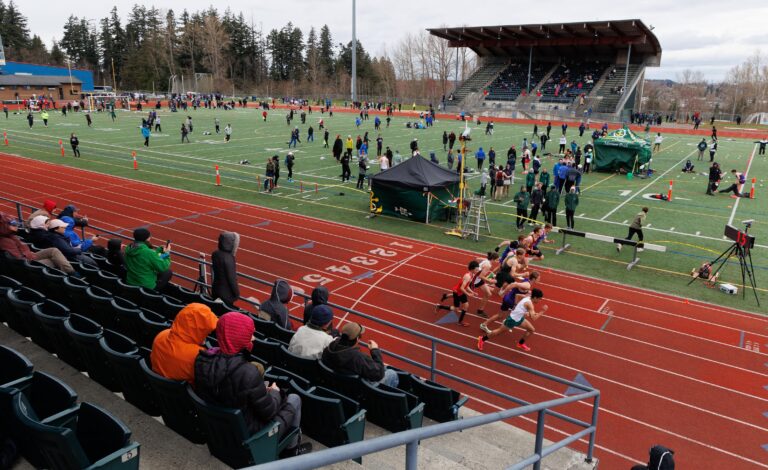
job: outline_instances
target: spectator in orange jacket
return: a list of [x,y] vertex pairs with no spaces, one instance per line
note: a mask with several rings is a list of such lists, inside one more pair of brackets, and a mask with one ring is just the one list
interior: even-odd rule
[[204,349],[201,342],[217,327],[217,317],[205,304],[193,303],[188,305],[179,312],[170,328],[160,332],[154,340],[150,358],[153,371],[169,379],[181,380],[194,384],[194,363],[199,352]]

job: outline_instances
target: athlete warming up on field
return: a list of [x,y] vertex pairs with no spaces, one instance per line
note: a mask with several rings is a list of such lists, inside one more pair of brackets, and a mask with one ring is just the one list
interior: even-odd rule
[[541,289],[533,288],[529,297],[525,297],[518,302],[514,309],[510,310],[509,315],[505,320],[502,326],[483,336],[478,337],[477,344],[477,349],[482,351],[485,343],[494,337],[503,333],[507,330],[511,332],[513,328],[519,326],[525,330],[523,337],[517,342],[517,347],[527,352],[532,349],[525,342],[531,335],[535,333],[535,329],[532,322],[536,321],[548,308],[546,305],[541,308],[540,312],[536,312],[535,305],[539,303],[543,297]]
[[[468,265],[468,270],[461,278],[458,282],[452,289],[451,293],[442,293],[441,302],[435,305],[435,310],[436,314],[440,309],[449,310],[455,312],[457,308],[461,310],[458,320],[458,324],[465,327],[470,325],[463,321],[469,304],[469,297],[478,297],[478,295],[471,290],[472,281],[480,271],[480,263],[476,260],[472,260]],[[453,306],[445,306],[441,304],[452,294],[453,300]]]

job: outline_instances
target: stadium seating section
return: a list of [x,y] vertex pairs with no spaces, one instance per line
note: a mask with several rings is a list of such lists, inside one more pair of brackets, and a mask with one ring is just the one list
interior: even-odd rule
[[[524,90],[528,83],[527,72],[528,74],[528,65],[517,63],[508,65],[491,83],[487,88],[486,100],[515,101]],[[531,88],[535,87],[542,79],[550,67],[542,64],[533,64],[531,71]]]
[[[82,263],[74,266],[79,274],[73,277],[35,262],[18,260],[0,252],[0,320],[68,363],[111,391],[123,393],[124,399],[150,416],[162,416],[164,424],[193,443],[207,443],[210,453],[233,468],[276,460],[291,434],[278,441],[275,422],[250,435],[240,411],[200,400],[188,383],[166,379],[152,371],[148,359],[155,335],[170,326],[178,311],[191,302],[207,303],[217,315],[236,309],[222,304],[205,295],[173,284],[163,293],[127,285],[110,271],[108,261],[96,256],[98,268]],[[393,388],[334,372],[319,361],[296,357],[286,348],[294,332],[242,310],[254,320],[256,332],[251,359],[265,366],[265,378],[302,397],[302,432],[329,447],[363,440],[367,420],[393,432],[422,426],[423,416],[441,422],[458,419],[458,410],[467,400],[451,389],[396,369],[401,385]],[[87,403],[76,404],[77,394],[53,376],[33,371],[33,364],[14,351],[0,345],[0,415],[3,423],[11,423],[10,433],[19,440],[22,453],[33,465],[55,468],[138,468],[139,444],[130,441],[131,431],[107,411]],[[217,344],[213,333],[204,343],[211,347]]]
[[598,62],[577,62],[575,63],[562,63],[558,65],[550,76],[540,88],[541,94],[540,102],[561,103],[567,104],[572,102],[581,95],[588,95],[596,84],[605,69],[606,65],[602,65]]

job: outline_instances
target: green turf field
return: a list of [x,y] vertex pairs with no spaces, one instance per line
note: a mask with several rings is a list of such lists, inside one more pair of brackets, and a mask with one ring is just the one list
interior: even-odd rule
[[[486,204],[493,234],[484,236],[479,243],[444,235],[445,223],[427,225],[384,217],[368,218],[369,194],[354,189],[358,167],[352,163],[352,183],[340,184],[340,168],[324,145],[317,123],[321,116],[316,110],[302,126],[297,116],[291,124],[300,126],[302,143],[297,148],[293,183],[287,183],[287,170],[282,166],[279,187],[271,194],[262,193],[256,183],[258,175],[263,179],[265,159],[274,154],[280,155],[281,166],[287,149],[290,127],[286,125],[285,110],[270,110],[267,123],[261,121],[261,110],[169,112],[164,108],[160,113],[163,132],[152,135],[150,148],[144,148],[139,128],[143,113],[118,111],[116,123],[106,114],[94,113],[94,128],[88,128],[82,113],[52,113],[47,129],[37,114],[33,129],[29,129],[24,114],[13,114],[2,123],[10,141],[8,152],[44,160],[204,193],[480,251],[493,248],[501,239],[516,238],[512,198]],[[754,155],[748,178],[757,177],[757,199],[733,199],[725,195],[705,196],[709,160],[697,163],[695,146],[701,137],[666,134],[661,152],[654,156],[655,175],[648,179],[628,179],[619,175],[592,173],[583,176],[575,229],[620,237],[626,236],[626,225],[643,206],[650,207],[644,231],[647,242],[667,246],[667,254],[647,251],[640,254],[641,261],[631,272],[624,269],[632,251],[626,247],[620,255],[611,243],[575,239],[568,254],[557,256],[548,248],[544,265],[754,311],[768,312],[768,290],[760,289],[761,308],[757,306],[750,290],[746,301],[697,284],[687,288],[688,274],[693,267],[714,258],[729,246],[722,238],[724,224],[730,222],[742,228],[741,220],[754,219],[753,233],[759,246],[752,252],[758,287],[768,286],[768,205],[764,203],[768,165],[765,156]],[[383,144],[408,155],[408,143],[417,136],[423,156],[434,150],[442,163],[445,159],[441,140],[443,129],[460,133],[464,124],[451,120],[438,121],[431,130],[405,129],[406,118],[395,117],[389,129],[382,123]],[[498,164],[506,160],[506,150],[513,142],[519,150],[524,137],[531,138],[532,126],[496,124],[494,136],[484,136],[484,127],[473,128],[471,149],[495,147]],[[730,169],[745,171],[750,156],[757,147],[752,141],[721,138],[716,159],[726,174],[722,187],[731,185]],[[375,156],[374,116],[355,129],[355,115],[337,111],[333,117],[322,116],[331,133],[330,146],[336,134],[357,136],[369,131],[372,152]],[[180,144],[180,125],[187,114],[193,117],[194,133],[190,135],[191,143]],[[213,133],[214,117],[219,117],[222,129],[230,122],[233,128],[232,142],[224,144],[224,136]],[[647,200],[643,195],[667,192],[670,179],[675,181],[673,202]],[[82,159],[73,159],[68,143],[69,133],[76,132],[81,142]],[[727,265],[720,279],[740,284],[738,265]],[[555,121],[547,151],[557,150],[560,123]],[[583,146],[588,140],[588,132],[580,139],[577,128],[569,128],[567,137]],[[696,174],[685,174],[680,171],[687,158],[696,165]],[[214,165],[220,165],[222,187],[214,186]],[[306,143],[307,126],[315,127],[315,143]],[[131,151],[137,151],[140,171],[132,170]],[[550,172],[556,161],[552,157],[541,159]],[[477,173],[468,180],[473,190],[480,185]],[[61,158],[58,139],[63,139],[67,157]],[[237,163],[245,158],[252,163],[248,167]],[[518,163],[516,183],[519,188],[520,168]],[[368,174],[379,169],[374,164]],[[565,224],[564,214],[557,221]]]

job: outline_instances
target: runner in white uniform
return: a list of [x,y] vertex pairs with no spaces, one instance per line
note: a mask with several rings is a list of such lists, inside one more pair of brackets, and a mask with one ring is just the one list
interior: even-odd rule
[[505,320],[502,326],[483,336],[478,337],[477,344],[477,349],[482,351],[485,343],[491,338],[503,333],[507,330],[511,332],[514,327],[521,326],[525,331],[523,337],[517,342],[517,347],[527,352],[531,350],[529,346],[525,344],[526,339],[534,333],[535,329],[532,322],[538,319],[548,308],[546,305],[542,307],[541,311],[537,313],[534,306],[543,299],[543,292],[539,289],[535,288],[531,290],[531,295],[520,300],[514,308],[510,310],[509,316]]

